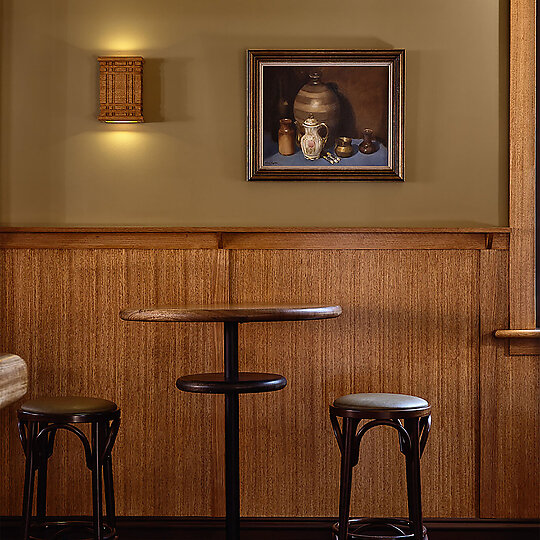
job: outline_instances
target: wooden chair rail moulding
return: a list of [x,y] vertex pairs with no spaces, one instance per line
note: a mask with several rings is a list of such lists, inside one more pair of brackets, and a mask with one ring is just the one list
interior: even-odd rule
[[459,250],[508,249],[508,236],[504,234],[471,231],[443,232],[430,231],[416,232],[396,232],[371,230],[362,232],[329,232],[311,233],[299,232],[275,233],[261,232],[223,233],[223,247],[227,249],[379,249],[444,249]]
[[272,249],[419,249],[482,250],[487,249],[508,250],[510,229],[506,228],[352,228],[266,228],[262,227],[248,228],[139,228],[135,227],[103,228],[10,228],[0,228],[0,248],[71,249]]
[[52,232],[70,232],[74,233],[87,232],[104,232],[108,233],[127,232],[165,232],[169,233],[182,232],[303,232],[324,232],[403,233],[499,233],[510,233],[510,227],[306,227],[281,227],[261,226],[243,227],[199,226],[195,227],[179,226],[158,227],[152,226],[58,226],[11,226],[5,225],[0,227],[0,233],[7,232],[11,233],[24,232],[41,233]]

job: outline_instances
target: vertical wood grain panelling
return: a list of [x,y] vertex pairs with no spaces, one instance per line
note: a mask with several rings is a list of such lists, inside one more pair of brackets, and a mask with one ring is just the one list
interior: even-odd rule
[[[82,394],[101,396],[115,400],[122,409],[122,425],[114,453],[116,476],[117,509],[120,515],[215,515],[221,509],[216,447],[215,400],[210,396],[193,396],[177,392],[175,378],[182,373],[217,369],[221,362],[221,337],[215,325],[147,325],[121,322],[118,315],[120,309],[129,305],[221,302],[227,299],[227,252],[215,250],[2,250],[0,264],[7,284],[2,287],[0,347],[18,354],[27,361],[30,369],[30,396]],[[57,450],[51,462],[49,512],[53,515],[89,513],[89,476],[82,468],[82,452],[76,440],[64,435],[59,437]],[[4,513],[19,514],[23,478],[22,455],[15,428],[15,404],[0,413],[0,477],[9,479],[9,490],[0,490],[0,503]]]
[[[506,342],[492,339],[492,331],[508,325],[508,254],[505,250],[457,249],[271,249],[259,249],[16,248],[0,249],[0,350],[20,355],[29,364],[30,396],[82,394],[112,398],[122,407],[123,421],[114,453],[118,515],[132,516],[218,516],[224,514],[223,457],[224,447],[222,397],[182,393],[174,387],[179,374],[222,370],[222,326],[210,323],[129,323],[119,320],[119,310],[126,307],[224,302],[341,303],[343,316],[325,321],[243,324],[240,328],[240,368],[284,374],[290,383],[280,392],[241,397],[242,512],[247,516],[335,516],[337,509],[339,454],[328,420],[328,404],[336,397],[350,392],[375,391],[410,393],[425,397],[433,404],[433,429],[423,461],[423,496],[427,517],[535,518],[538,514],[539,386],[536,356],[509,357]],[[369,434],[362,443],[361,462],[355,471],[352,513],[358,515],[404,515],[406,511],[404,468],[394,432],[383,427]],[[90,484],[78,440],[61,433],[51,465],[49,514],[88,514]],[[20,513],[24,460],[16,432],[15,404],[0,411],[0,466],[2,515]]]
[[[290,383],[279,393],[241,397],[242,508],[246,515],[331,516],[337,513],[339,454],[328,419],[328,404],[335,398],[346,393],[375,391],[410,393],[426,397],[433,405],[433,430],[423,461],[423,491],[426,515],[461,517],[477,515],[478,327],[477,254],[473,252],[429,251],[247,251],[230,252],[230,295],[233,302],[322,302],[341,303],[344,314],[334,321],[248,324],[241,327],[241,369],[283,373]],[[361,461],[355,472],[352,512],[356,515],[405,515],[406,509],[403,460],[394,433],[382,428],[366,437],[362,444]]]
[[[175,382],[180,374],[219,370],[221,365],[221,328],[216,324],[127,323],[119,321],[126,333],[125,353],[120,360],[121,370],[127,377],[120,386],[125,418],[123,440],[120,447],[127,461],[121,464],[125,471],[136,471],[142,466],[141,473],[123,475],[119,488],[119,498],[127,502],[120,510],[127,515],[215,515],[218,491],[216,487],[217,461],[215,415],[216,397],[182,393],[175,388]],[[222,251],[207,251],[189,252],[181,251],[158,252],[128,251],[125,307],[134,306],[222,302],[227,300],[226,279],[226,253]]]
[[481,336],[480,393],[482,445],[481,444],[480,518],[523,518],[538,519],[540,512],[540,462],[538,458],[540,454],[540,412],[539,399],[540,393],[539,356],[509,356],[507,341],[493,338],[494,330],[508,327],[508,254],[503,252],[482,252],[480,256]]

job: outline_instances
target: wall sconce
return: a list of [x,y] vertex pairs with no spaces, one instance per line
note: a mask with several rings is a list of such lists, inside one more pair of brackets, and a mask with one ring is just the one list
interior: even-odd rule
[[126,56],[98,56],[100,79],[100,113],[97,120],[109,123],[135,123],[144,122],[142,111],[142,76],[144,59],[139,56],[130,57]]

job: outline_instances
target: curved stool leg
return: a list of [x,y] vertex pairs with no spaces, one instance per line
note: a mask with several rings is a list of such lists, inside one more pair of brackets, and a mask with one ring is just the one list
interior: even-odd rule
[[91,426],[92,440],[92,487],[93,509],[93,516],[95,540],[103,540],[102,500],[102,478],[103,466],[102,455],[103,443],[102,439],[103,435],[103,429],[99,422],[93,422]]
[[[55,430],[51,430],[39,444],[38,457],[39,462],[37,470],[38,472],[36,506],[36,514],[39,519],[44,520],[46,516],[46,495],[47,487],[48,459],[51,457],[53,450],[55,434]],[[39,423],[39,433],[48,426],[47,422]]]
[[113,481],[112,458],[111,454],[113,445],[119,428],[119,418],[110,424],[107,422],[106,427],[105,446],[106,444],[103,460],[104,489],[107,521],[112,530],[116,528],[115,504]]
[[116,528],[115,504],[114,499],[113,477],[112,468],[112,460],[110,456],[105,458],[103,465],[104,473],[104,485],[106,513],[108,523],[111,528]]
[[[48,435],[45,442],[41,442],[39,447],[38,454],[37,479],[36,515],[40,519],[44,519],[46,515],[46,499],[47,477],[47,468],[48,460],[47,456],[48,444],[47,445]],[[47,426],[47,423],[39,423],[39,431]]]
[[405,454],[406,462],[406,469],[407,489],[409,516],[414,535],[414,540],[423,540],[423,524],[421,500],[420,467],[420,437],[419,428],[420,418],[412,418],[410,419],[404,419],[404,426],[410,437],[410,450]]
[[35,469],[35,454],[34,449],[38,428],[37,422],[20,422],[21,437],[24,431],[25,435],[25,452],[26,456],[25,467],[25,476],[23,498],[23,508],[22,512],[23,516],[23,540],[28,540],[32,515],[32,507],[34,487]]
[[338,532],[338,540],[346,540],[348,533],[348,526],[350,507],[352,480],[352,470],[358,461],[358,455],[359,449],[356,443],[356,429],[360,420],[345,417],[343,419],[340,449],[341,451],[341,465],[340,488]]

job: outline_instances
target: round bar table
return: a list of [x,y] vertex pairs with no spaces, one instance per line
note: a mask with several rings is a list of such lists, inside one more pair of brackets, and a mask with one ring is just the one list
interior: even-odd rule
[[239,449],[239,393],[269,392],[281,389],[288,383],[283,376],[274,374],[238,372],[238,324],[247,322],[290,321],[316,320],[338,317],[342,312],[340,305],[245,305],[222,304],[206,306],[191,306],[133,309],[121,310],[120,317],[127,321],[166,322],[224,322],[224,373],[207,373],[180,377],[177,382],[177,387],[183,391],[225,394],[225,473],[226,495],[226,540],[238,540],[240,531]]

